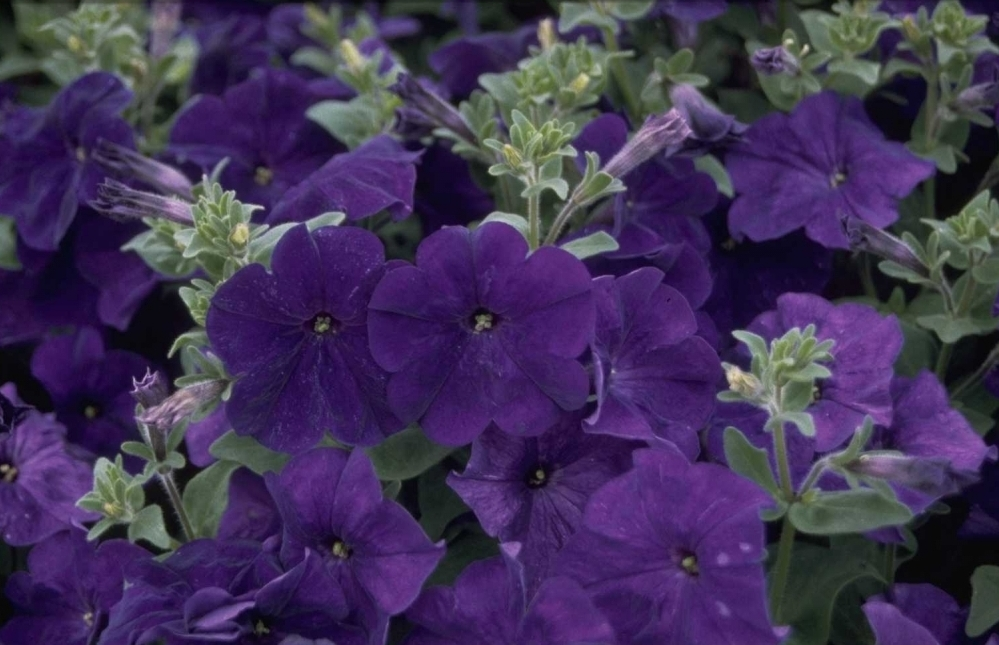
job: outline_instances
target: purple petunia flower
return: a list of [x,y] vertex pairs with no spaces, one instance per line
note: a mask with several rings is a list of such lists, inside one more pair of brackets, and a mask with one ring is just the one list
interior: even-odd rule
[[[873,596],[866,601],[862,608],[874,632],[876,645],[954,645],[958,643],[972,642],[964,636],[965,612],[949,594],[929,584],[894,584],[890,602],[880,595]],[[992,635],[986,645],[999,645],[999,636]]]
[[393,374],[388,385],[388,401],[392,410],[405,421],[418,420],[430,439],[451,446],[470,442],[492,421],[504,432],[527,436],[540,434],[558,420],[562,410],[578,410],[585,404],[589,388],[587,374],[578,360],[593,335],[594,312],[589,273],[581,262],[566,251],[546,246],[528,255],[528,243],[518,231],[502,223],[488,223],[472,231],[462,227],[446,227],[423,240],[416,253],[416,264],[388,271],[373,293],[368,318],[372,354],[380,365]]
[[479,86],[478,79],[483,73],[500,73],[515,69],[517,64],[527,53],[528,46],[537,43],[536,26],[529,23],[511,32],[500,33],[496,32],[462,37],[446,44],[431,53],[428,59],[431,69],[438,74],[442,85],[447,88],[453,98],[460,99],[466,97]]
[[102,138],[124,146],[133,146],[133,132],[120,115],[132,98],[132,94],[115,75],[101,72],[94,72],[81,77],[61,90],[46,108],[18,117],[17,127],[5,128],[4,134],[12,140],[4,159],[5,172],[0,172],[0,212],[14,216],[20,238],[31,248],[46,251],[55,251],[69,229],[80,205],[95,198],[97,185],[106,176],[101,167],[89,155]]
[[722,15],[727,9],[727,0],[700,0],[693,2],[686,0],[657,0],[649,14],[649,18],[665,15],[681,21],[694,23],[706,21]]
[[40,643],[60,643],[64,645],[88,645],[96,642],[107,622],[109,612],[121,598],[123,590],[123,571],[131,562],[151,557],[149,552],[124,540],[110,540],[99,545],[86,540],[82,531],[71,530],[59,533],[36,545],[28,555],[28,571],[16,571],[8,580],[6,594],[16,608],[15,616],[0,630],[0,641],[10,645],[34,645]]
[[228,156],[229,160],[219,179],[223,186],[236,191],[243,202],[270,208],[290,188],[319,168],[333,155],[344,148],[320,127],[305,116],[306,110],[320,98],[305,81],[289,71],[268,68],[257,73],[247,80],[226,90],[221,97],[203,95],[187,104],[178,115],[171,131],[168,152],[181,163],[189,162],[197,166],[199,172],[210,172],[217,163]]
[[285,570],[280,567],[272,545],[243,541],[199,540],[183,545],[162,562],[151,559],[137,562],[125,570],[126,588],[121,601],[112,609],[108,626],[98,645],[146,645],[154,643],[173,645],[228,643],[243,645],[273,645],[281,642],[286,635],[302,635],[315,638],[328,635],[347,645],[363,645],[367,640],[357,636],[356,630],[341,622],[348,616],[343,596],[330,589],[321,598],[305,583],[313,560],[304,561],[295,567]]
[[816,295],[788,293],[778,298],[776,309],[760,315],[749,327],[750,331],[763,337],[767,342],[779,337],[792,328],[802,329],[811,324],[815,324],[817,340],[833,340],[835,344],[832,350],[833,360],[827,366],[832,373],[830,377],[817,382],[813,402],[806,411],[813,416],[816,431],[814,448],[821,453],[837,448],[863,423],[865,416],[871,416],[875,424],[886,426],[892,422],[892,401],[890,389],[894,363],[902,347],[902,334],[897,318],[882,316],[869,306],[851,303],[835,305]]
[[647,440],[659,437],[672,442],[691,459],[700,451],[697,431],[707,420],[714,406],[716,383],[722,374],[718,356],[705,340],[696,336],[697,324],[690,306],[680,293],[662,283],[663,273],[649,266],[617,279],[607,276],[593,280],[597,308],[596,333],[592,350],[597,408],[584,422],[586,432]]
[[451,587],[433,587],[423,593],[407,614],[407,619],[416,625],[402,645],[468,645],[472,643],[488,643],[492,645],[603,645],[616,642],[613,630],[577,583],[564,577],[546,579],[535,595],[526,591],[522,572],[516,560],[519,544],[503,544],[503,555],[469,564]]
[[[191,76],[189,88],[190,94],[221,95],[229,88],[247,79],[253,70],[267,66],[270,54],[264,20],[260,16],[231,13],[208,20],[194,29],[193,34],[198,43],[198,58]],[[231,8],[226,7],[223,12],[232,12]]]
[[343,212],[349,221],[355,221],[386,211],[395,222],[405,218],[412,213],[414,187],[416,180],[416,163],[421,153],[408,151],[386,134],[369,140],[355,150],[337,155],[288,191],[273,207],[267,218],[267,223],[279,223],[289,221],[303,221],[327,212],[336,211]]
[[67,427],[67,439],[96,455],[111,458],[119,452],[122,441],[139,440],[135,419],[135,402],[131,395],[132,379],[143,374],[148,368],[148,362],[140,356],[127,351],[115,350],[106,351],[100,333],[94,328],[84,328],[72,335],[49,338],[39,346],[32,357],[31,372],[45,387],[52,399],[57,417]]
[[580,426],[580,414],[566,414],[562,420],[537,437],[513,437],[492,426],[473,442],[471,458],[463,473],[449,475],[448,484],[475,513],[486,532],[504,542],[518,542],[522,544],[519,557],[525,569],[526,582],[529,593],[533,593],[544,576],[553,557],[579,525],[586,502],[592,493],[609,480],[625,472],[631,466],[631,452],[636,444],[618,439],[584,434]]
[[425,237],[445,226],[452,225],[465,225],[485,217],[496,208],[492,196],[474,181],[468,163],[444,145],[436,143],[424,149],[417,171],[414,198],[414,211],[419,215]]
[[326,227],[310,233],[303,223],[284,234],[273,253],[271,274],[258,264],[245,267],[220,286],[213,298],[205,323],[210,342],[231,374],[238,378],[226,407],[226,415],[237,433],[254,436],[270,449],[295,453],[311,448],[329,431],[338,440],[352,444],[372,445],[403,427],[385,405],[385,386],[389,376],[375,363],[368,348],[367,305],[373,289],[385,270],[384,249],[376,235],[362,229]]
[[[593,597],[598,608],[606,612],[622,640],[654,633],[661,642],[709,645],[720,643],[776,644],[779,640],[767,617],[762,561],[765,555],[764,527],[758,516],[759,507],[767,502],[767,495],[753,484],[722,467],[710,464],[689,464],[683,456],[671,449],[645,449],[634,452],[634,469],[608,483],[590,497],[580,530],[570,539],[557,560],[554,572],[577,579]],[[648,613],[636,611],[636,607],[648,607]],[[651,621],[642,626],[642,616]]]
[[848,248],[848,240],[839,223],[843,215],[856,217],[882,229],[898,219],[897,202],[935,172],[933,164],[918,158],[906,150],[902,144],[888,141],[866,115],[861,100],[827,91],[802,100],[790,115],[771,114],[754,123],[741,144],[732,148],[726,158],[726,164],[738,195],[729,212],[729,226],[733,235],[746,236],[755,241],[775,239],[802,227],[811,239],[831,248]]
[[82,522],[95,519],[95,515],[77,508],[75,504],[92,487],[92,473],[90,464],[70,454],[65,441],[65,428],[49,416],[32,410],[9,432],[0,433],[0,536],[8,545],[21,546],[33,544],[72,526],[82,526]]
[[330,448],[318,448],[294,457],[279,474],[267,473],[265,479],[284,523],[284,531],[281,543],[281,559],[286,567],[292,567],[311,557],[321,560],[310,572],[305,583],[316,589],[342,590],[350,607],[364,604],[369,597],[379,610],[390,615],[404,611],[416,598],[422,585],[444,554],[443,543],[433,544],[408,512],[396,502],[385,498],[370,461],[362,451],[347,452]]
[[277,508],[263,478],[245,468],[240,468],[234,472],[230,480],[228,501],[226,509],[221,518],[217,538],[222,539],[248,539],[262,542],[281,533],[282,527]]

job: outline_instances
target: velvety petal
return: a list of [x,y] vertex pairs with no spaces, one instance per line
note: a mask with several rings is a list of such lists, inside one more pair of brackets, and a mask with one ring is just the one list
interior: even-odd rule
[[929,630],[918,623],[904,616],[900,610],[887,602],[872,600],[865,603],[862,608],[871,626],[874,631],[877,645],[941,645]]

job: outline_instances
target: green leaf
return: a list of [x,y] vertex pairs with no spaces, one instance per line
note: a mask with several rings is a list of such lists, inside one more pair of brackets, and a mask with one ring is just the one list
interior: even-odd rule
[[446,554],[426,582],[425,587],[452,584],[465,567],[475,561],[484,559],[497,555],[499,551],[497,541],[478,530],[464,531],[448,544]]
[[736,427],[727,427],[724,432],[724,452],[726,461],[732,471],[756,483],[769,492],[776,498],[779,494],[779,487],[770,465],[767,451],[752,445],[745,436]]
[[11,271],[16,271],[22,268],[17,255],[17,235],[14,221],[11,217],[0,215],[0,269]]
[[995,330],[997,321],[991,318],[966,318],[954,319],[945,314],[934,314],[916,317],[916,321],[920,326],[936,333],[942,342],[953,343],[967,336],[987,334]]
[[881,573],[871,561],[870,556],[855,548],[844,548],[830,549],[799,541],[795,546],[791,561],[790,574],[782,607],[783,618],[791,627],[791,633],[783,645],[825,645],[828,641],[835,602],[842,591],[858,580],[867,578],[884,582]]
[[127,533],[128,539],[135,544],[140,540],[144,540],[161,549],[169,549],[172,539],[166,530],[161,507],[157,505],[151,505],[144,508],[136,514],[128,527]]
[[856,58],[851,59],[837,60],[829,63],[828,68],[830,73],[840,73],[850,75],[859,78],[868,89],[874,87],[878,82],[880,71],[880,65],[877,61],[872,61]]
[[823,492],[811,501],[794,503],[790,508],[788,514],[790,520],[797,529],[805,533],[820,535],[834,535],[865,532],[884,527],[902,525],[912,518],[912,513],[906,506],[893,499],[889,499],[877,491],[865,488],[845,491]]
[[380,131],[381,127],[379,110],[372,106],[365,96],[360,96],[348,101],[322,101],[314,105],[307,110],[306,115],[309,119],[317,123],[335,137],[352,149]]
[[999,284],[999,258],[990,258],[972,268],[972,273],[975,279],[980,283],[992,285]]
[[610,14],[622,20],[629,21],[635,21],[645,16],[653,6],[655,0],[635,1],[626,1],[620,0],[608,4],[608,10]]
[[602,29],[610,29],[616,32],[618,27],[617,21],[611,16],[599,12],[586,2],[562,2],[559,8],[560,16],[558,23],[558,30],[562,33],[568,32],[582,25],[592,25]]
[[598,231],[582,238],[578,238],[561,245],[562,249],[567,251],[580,259],[584,259],[600,254],[617,250],[619,247],[617,240],[604,231]]
[[967,636],[976,637],[983,634],[999,621],[999,567],[991,565],[984,565],[976,568],[971,578],[972,594],[968,618],[966,624],[965,629]]
[[232,475],[242,464],[234,461],[220,460],[202,471],[188,482],[183,491],[183,504],[197,538],[212,538],[216,535],[221,517],[227,507],[229,496],[229,482]]
[[447,485],[446,480],[450,470],[442,465],[438,463],[418,477],[418,503],[420,511],[420,524],[431,540],[435,541],[441,538],[450,522],[470,510],[458,495]]
[[527,239],[529,235],[529,221],[524,217],[517,214],[498,211],[493,211],[483,219],[482,224],[489,222],[501,222],[515,228],[519,232]]
[[812,417],[809,413],[803,412],[783,412],[778,416],[784,420],[796,426],[803,436],[810,437],[814,437],[816,432]]
[[734,190],[731,178],[725,168],[715,156],[711,155],[703,155],[695,159],[695,167],[700,171],[712,177],[716,184],[718,191],[722,194],[730,198],[734,196]]
[[245,466],[258,475],[270,471],[279,473],[290,458],[287,454],[273,451],[263,446],[252,437],[236,435],[234,431],[230,430],[212,444],[209,448],[209,453],[217,459],[231,461]]
[[454,450],[454,447],[442,446],[434,443],[427,438],[419,427],[414,424],[400,432],[389,437],[381,443],[373,447],[365,449],[373,464],[376,473],[381,480],[407,480],[418,476],[440,461]]

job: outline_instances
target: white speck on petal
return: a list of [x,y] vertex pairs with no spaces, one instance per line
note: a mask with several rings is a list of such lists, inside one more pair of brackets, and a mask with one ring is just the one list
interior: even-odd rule
[[716,606],[720,615],[727,618],[731,616],[731,611],[729,607],[725,603],[720,601],[716,601]]
[[752,545],[748,543],[743,542],[739,542],[739,549],[744,553],[750,553],[752,550]]
[[725,553],[719,553],[716,557],[716,563],[720,566],[725,566],[729,564],[731,560],[729,556]]

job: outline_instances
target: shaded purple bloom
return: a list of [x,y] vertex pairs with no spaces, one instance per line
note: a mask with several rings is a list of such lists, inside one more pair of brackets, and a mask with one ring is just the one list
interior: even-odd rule
[[745,136],[746,141],[732,149],[725,159],[738,196],[729,211],[729,228],[735,236],[743,235],[757,241],[777,238],[800,228],[812,239],[830,248],[847,248],[848,240],[840,224],[842,216],[857,217],[881,229],[898,219],[897,202],[935,172],[933,164],[918,158],[906,150],[902,144],[888,141],[867,116],[860,100],[828,91],[803,99],[791,114],[770,114],[754,123]]
[[398,95],[405,104],[397,110],[397,131],[401,123],[410,130],[431,132],[435,128],[446,128],[456,133],[469,142],[476,142],[477,138],[456,108],[437,92],[430,82],[415,77],[405,72],[399,75],[397,81],[387,89]]
[[69,229],[81,203],[86,203],[95,197],[97,186],[106,173],[91,157],[91,152],[102,138],[124,146],[134,145],[131,127],[119,116],[132,99],[132,94],[115,75],[101,72],[94,72],[81,77],[61,90],[46,107],[20,122],[11,149],[5,154],[4,165],[8,170],[0,173],[0,211],[14,216],[21,239],[31,248],[48,251],[56,250]]
[[[873,596],[866,601],[862,608],[874,632],[877,645],[954,645],[968,641],[964,635],[966,613],[948,593],[930,584],[894,584],[890,602],[880,595]],[[994,645],[997,637],[993,636],[987,645]]]
[[[444,554],[443,543],[433,544],[408,512],[396,502],[386,499],[369,459],[360,449],[349,453],[338,449],[318,448],[294,457],[279,474],[267,473],[265,479],[284,523],[284,531],[281,543],[281,558],[286,567],[292,567],[312,556],[322,560],[317,569],[310,571],[307,584],[321,590],[342,590],[350,606],[362,605],[369,596],[381,612],[396,614],[404,610],[416,599],[423,584]],[[327,487],[317,489],[316,482],[328,482]]]
[[338,440],[352,444],[372,445],[403,427],[384,404],[387,375],[374,361],[368,348],[367,308],[369,296],[385,270],[384,249],[378,237],[363,229],[326,227],[310,233],[304,224],[287,231],[274,250],[271,274],[257,263],[241,269],[218,288],[205,321],[209,340],[230,373],[238,379],[226,404],[226,415],[238,434],[253,436],[270,449],[295,453],[313,447],[328,431]]
[[[710,248],[710,238],[700,218],[716,206],[718,195],[714,181],[706,174],[697,171],[691,161],[685,159],[649,160],[623,178],[627,190],[614,196],[608,214],[613,216],[613,234],[620,244],[620,249],[606,256],[610,258],[638,257],[659,252],[669,243],[688,242],[698,251],[705,252]],[[605,114],[585,126],[573,143],[579,152],[596,151],[604,163],[615,156],[626,145],[627,125],[622,118],[614,114]]]
[[191,76],[189,88],[191,94],[221,95],[229,88],[247,79],[253,70],[267,66],[270,54],[264,20],[259,16],[230,13],[205,22],[193,30],[198,44],[198,58]]
[[98,290],[97,312],[101,322],[122,331],[126,329],[139,308],[149,294],[159,285],[162,278],[134,252],[121,250],[122,246],[147,228],[138,222],[120,223],[96,215],[86,208],[77,219],[78,230],[72,242],[76,267],[81,277]]
[[747,327],[756,316],[775,307],[779,296],[787,292],[820,293],[832,276],[833,252],[807,238],[803,232],[798,231],[774,240],[759,243],[746,239],[737,240],[730,236],[726,222],[729,201],[727,199],[704,220],[711,232],[712,244],[709,256],[712,276],[712,292],[704,308],[718,328],[726,344],[735,342],[729,332]]
[[24,404],[16,395],[16,392],[4,392],[4,388],[0,388],[0,432],[5,433],[10,432],[33,408]]
[[[768,496],[753,484],[722,467],[711,464],[690,464],[673,449],[645,449],[634,452],[634,469],[608,483],[590,497],[580,530],[570,539],[558,559],[554,571],[576,579],[593,595],[597,607],[607,612],[621,639],[654,632],[662,642],[708,645],[720,643],[775,644],[780,640],[767,619],[763,562],[765,554],[764,526],[757,514]],[[636,609],[643,599],[651,603],[651,622],[643,628],[636,624]]]
[[448,484],[475,513],[486,532],[504,542],[518,542],[523,545],[518,556],[524,567],[527,587],[531,594],[544,578],[553,557],[579,525],[585,505],[591,494],[602,485],[630,468],[632,450],[636,444],[618,439],[584,434],[580,426],[581,414],[566,414],[562,420],[537,437],[513,437],[492,426],[473,442],[471,458],[463,473],[449,475]]
[[835,305],[816,295],[788,293],[778,298],[776,310],[761,314],[748,328],[768,341],[779,337],[792,328],[802,329],[811,324],[815,324],[817,340],[833,340],[835,344],[832,350],[833,360],[827,366],[832,373],[831,377],[817,381],[813,403],[805,410],[812,415],[816,427],[815,447],[818,452],[833,450],[850,437],[869,414],[876,425],[888,426],[892,421],[892,399],[890,388],[893,376],[893,366],[902,346],[901,328],[894,316],[883,316],[869,306],[851,303]]
[[[144,645],[161,642],[167,645],[225,643],[245,645],[276,645],[287,635],[302,634],[312,637],[339,634],[342,620],[348,614],[341,595],[331,592],[318,598],[304,582],[315,559],[304,561],[294,568],[282,570],[270,546],[247,541],[197,540],[183,545],[162,562],[154,560],[139,561],[126,570],[126,589],[121,601],[112,609],[109,624],[100,641],[100,645]],[[361,639],[338,639],[337,642],[361,645]]]
[[416,266],[401,267],[388,272],[373,293],[368,318],[372,353],[379,364],[393,374],[388,385],[388,401],[392,410],[405,421],[418,420],[430,439],[451,446],[470,442],[493,421],[504,432],[526,436],[541,434],[559,419],[562,410],[578,410],[585,404],[589,388],[587,374],[578,360],[593,335],[594,313],[589,274],[583,264],[565,250],[545,246],[528,255],[528,244],[519,232],[503,223],[488,223],[472,231],[462,227],[446,227],[423,240],[416,253]]
[[353,151],[338,154],[287,192],[273,207],[267,218],[268,223],[303,221],[327,212],[337,211],[345,213],[349,221],[356,221],[386,211],[395,222],[407,217],[412,213],[414,187],[416,180],[416,163],[421,153],[408,151],[386,134],[369,140]]
[[536,25],[528,24],[510,32],[496,32],[462,37],[446,44],[431,53],[428,60],[432,70],[439,75],[440,81],[449,91],[454,99],[460,99],[466,97],[475,89],[479,87],[478,80],[483,73],[500,73],[515,69],[517,64],[527,53],[528,45],[537,44]]
[[217,439],[233,428],[227,418],[224,405],[219,405],[211,412],[201,419],[190,421],[184,436],[185,445],[187,449],[188,458],[195,466],[206,467],[217,460],[209,452],[210,447]]
[[664,15],[681,21],[694,23],[706,21],[722,15],[727,9],[727,0],[698,0],[694,2],[687,0],[657,0],[647,17],[656,17]]
[[107,179],[98,187],[97,198],[88,204],[100,214],[120,222],[133,222],[143,219],[161,219],[187,225],[193,225],[193,212],[191,203],[179,199],[135,189],[113,179]]
[[52,399],[57,418],[67,427],[67,440],[83,447],[95,455],[113,458],[125,440],[139,440],[135,419],[135,402],[131,395],[132,379],[145,373],[148,368],[148,362],[140,356],[123,350],[106,350],[100,332],[92,328],[83,328],[71,335],[54,337],[45,341],[35,350],[31,363],[31,372],[45,387]]
[[61,643],[65,645],[88,645],[96,641],[107,622],[109,611],[121,599],[123,588],[123,569],[133,561],[151,557],[149,552],[124,540],[110,540],[99,545],[86,540],[82,531],[72,530],[59,533],[34,546],[28,557],[28,571],[16,571],[7,582],[6,593],[16,609],[15,615],[0,631],[0,639],[10,645],[34,645],[40,643]]
[[931,278],[929,268],[903,240],[858,218],[848,217],[843,220],[844,229],[849,241],[849,246],[852,251],[862,251],[870,253],[880,258],[894,262],[927,279]]
[[157,406],[169,396],[169,386],[162,372],[151,370],[147,368],[145,374],[140,378],[132,377],[132,390],[128,393],[138,404],[147,409]]
[[65,438],[65,428],[50,416],[32,410],[11,431],[0,434],[0,537],[11,546],[24,546],[36,543],[65,529],[82,526],[82,522],[95,519],[94,515],[76,507],[75,502],[92,488],[91,464],[69,453]]
[[675,84],[669,90],[670,100],[687,124],[691,134],[681,142],[670,146],[669,150],[673,152],[683,152],[693,155],[702,154],[713,148],[725,146],[739,141],[747,129],[746,125],[736,120],[734,116],[723,113],[716,107],[710,104],[695,87],[685,84]]
[[418,166],[414,197],[414,210],[420,218],[424,235],[429,235],[444,226],[453,225],[465,225],[483,218],[495,209],[493,198],[474,181],[468,163],[444,145],[435,142],[424,150]]
[[226,90],[222,96],[201,96],[188,103],[178,115],[171,131],[168,152],[180,162],[195,164],[199,173],[208,172],[226,156],[230,161],[220,175],[220,181],[225,188],[235,190],[243,202],[270,207],[290,188],[319,168],[343,147],[319,126],[305,116],[306,110],[320,98],[305,81],[289,71],[266,68],[247,80]]
[[662,283],[663,274],[651,266],[618,278],[607,276],[593,280],[597,311],[596,332],[592,350],[597,408],[584,422],[586,432],[646,440],[660,437],[672,442],[688,457],[694,458],[699,450],[697,431],[707,420],[714,406],[715,384],[722,374],[718,356],[705,340],[694,335],[698,329],[692,309],[680,293]]
[[890,385],[894,411],[890,426],[877,429],[867,449],[874,450],[892,450],[902,452],[902,457],[870,455],[847,467],[861,474],[882,478],[893,484],[899,499],[916,513],[923,512],[935,499],[956,493],[977,480],[979,471],[990,450],[960,412],[950,406],[947,390],[931,372],[923,371],[913,378],[896,377]]
[[549,578],[534,595],[526,590],[521,569],[514,560],[519,544],[504,544],[504,555],[472,563],[459,576],[452,587],[432,587],[423,593],[407,614],[407,619],[416,625],[402,645],[468,645],[472,643],[488,643],[492,645],[603,645],[616,642],[613,630],[577,583],[564,577]]
[[245,468],[240,468],[233,473],[229,485],[229,496],[226,509],[221,518],[217,537],[222,540],[239,539],[247,539],[262,542],[281,533],[282,526],[276,505],[262,477]]

